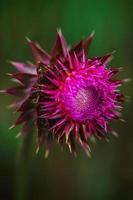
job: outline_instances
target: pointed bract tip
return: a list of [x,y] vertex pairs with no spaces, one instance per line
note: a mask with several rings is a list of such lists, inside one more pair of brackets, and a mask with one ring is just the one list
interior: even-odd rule
[[90,35],[91,38],[93,38],[95,34],[95,30],[93,30]]
[[14,137],[19,138],[21,136],[21,132],[20,132]]
[[78,153],[74,152],[74,157],[77,158],[77,154]]
[[9,59],[8,63],[14,66],[16,66],[18,62],[10,60]]
[[5,107],[8,109],[14,108],[14,104],[11,104]]
[[116,52],[116,50],[115,50],[111,51],[111,52],[104,55],[103,58],[104,56],[107,57],[105,56],[112,57],[110,56],[114,57],[113,56]]
[[45,159],[47,159],[49,154],[49,150],[47,149],[46,148],[45,155]]
[[10,126],[9,129],[10,130],[14,128],[16,126],[14,124]]
[[88,158],[91,158],[92,157],[89,150],[86,150],[85,152]]
[[126,95],[125,98],[129,100],[131,100],[131,96]]
[[33,45],[37,45],[38,47],[38,44],[37,43],[32,41],[32,40],[27,37],[26,38],[26,39],[28,43],[30,46],[31,47]]
[[0,93],[6,93],[6,90],[0,90]]
[[124,83],[132,81],[132,79],[130,78],[127,78],[123,79]]
[[112,133],[112,135],[116,136],[114,137],[119,137],[118,133],[115,131],[110,132]]
[[13,75],[10,73],[6,73],[6,75],[11,76]]
[[13,61],[9,60],[5,61],[9,64],[12,64]]
[[114,50],[109,54],[114,55],[116,52],[116,50]]
[[30,43],[32,42],[26,35],[25,38],[29,44]]
[[37,155],[40,149],[38,146],[36,149],[36,153]]
[[15,62],[11,60],[6,61],[10,64],[13,64]]
[[60,35],[62,35],[62,32],[60,27],[58,28],[57,29],[57,33]]
[[126,122],[127,121],[122,118],[120,118],[120,121],[126,123]]
[[110,141],[109,138],[105,137],[106,142],[109,142]]
[[91,142],[94,144],[96,144],[96,138],[92,135],[90,138]]

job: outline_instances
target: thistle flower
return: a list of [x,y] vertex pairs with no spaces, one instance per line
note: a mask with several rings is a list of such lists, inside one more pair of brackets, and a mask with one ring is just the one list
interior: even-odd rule
[[20,135],[28,134],[31,127],[31,122],[33,122],[38,132],[37,137],[37,142],[38,148],[46,143],[46,157],[55,139],[62,145],[65,141],[71,152],[75,152],[75,144],[79,143],[88,155],[90,151],[88,141],[97,138],[107,138],[108,133],[115,133],[109,125],[111,120],[120,118],[121,103],[124,99],[124,97],[120,92],[118,88],[125,80],[118,80],[114,77],[119,71],[119,69],[106,68],[108,63],[112,58],[112,52],[103,56],[91,58],[87,58],[88,49],[93,38],[93,33],[86,40],[82,40],[72,48],[68,47],[61,31],[58,31],[56,40],[53,48],[51,54],[49,54],[45,51],[37,44],[28,39],[28,42],[32,50],[35,64],[28,63],[26,64],[18,62],[11,62],[11,64],[15,66],[18,72],[10,75],[17,82],[17,86],[4,90],[4,92],[17,96],[17,100],[9,107],[15,107],[16,111],[21,113],[12,127],[15,127],[16,125],[23,124]]

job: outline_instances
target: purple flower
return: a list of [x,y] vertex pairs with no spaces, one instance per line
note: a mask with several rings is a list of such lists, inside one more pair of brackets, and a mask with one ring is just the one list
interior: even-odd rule
[[118,80],[114,77],[120,70],[112,68],[106,66],[112,57],[112,53],[103,56],[91,58],[87,58],[88,49],[93,38],[93,33],[84,41],[82,40],[72,48],[68,47],[61,31],[58,31],[56,40],[53,48],[51,54],[49,54],[45,51],[37,44],[29,40],[28,41],[33,53],[35,64],[30,63],[26,64],[18,62],[11,62],[19,72],[9,75],[17,81],[17,86],[4,90],[4,92],[17,96],[17,100],[10,106],[15,108],[20,114],[15,123],[12,127],[20,124],[24,124],[21,130],[21,135],[28,134],[33,122],[38,131],[37,140],[38,147],[42,146],[45,142],[47,147],[46,154],[47,155],[55,138],[62,146],[65,141],[69,147],[70,151],[75,153],[75,144],[78,142],[89,156],[90,149],[87,141],[96,138],[106,138],[109,133],[115,133],[108,124],[111,120],[120,118],[121,103],[124,99],[124,97],[120,92],[118,88],[125,80]]

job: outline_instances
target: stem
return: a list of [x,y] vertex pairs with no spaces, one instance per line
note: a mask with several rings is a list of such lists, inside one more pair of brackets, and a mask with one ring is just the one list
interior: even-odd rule
[[28,173],[29,175],[29,160],[30,162],[29,155],[30,149],[32,141],[32,135],[33,137],[32,130],[31,132],[27,134],[22,138],[22,142],[21,147],[18,153],[16,162],[15,175],[15,196],[16,200],[25,200],[29,199],[28,196],[29,181],[28,177],[29,179]]

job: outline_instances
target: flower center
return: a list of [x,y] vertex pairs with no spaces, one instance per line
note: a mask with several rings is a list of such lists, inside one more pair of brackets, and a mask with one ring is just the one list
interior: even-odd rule
[[97,91],[94,86],[90,86],[82,87],[84,86],[79,87],[72,85],[74,86],[69,87],[69,90],[67,87],[66,89],[63,93],[63,103],[65,108],[68,112],[72,119],[77,120],[83,121],[88,119],[92,119],[93,118],[93,114],[96,108],[99,101],[98,95]]

